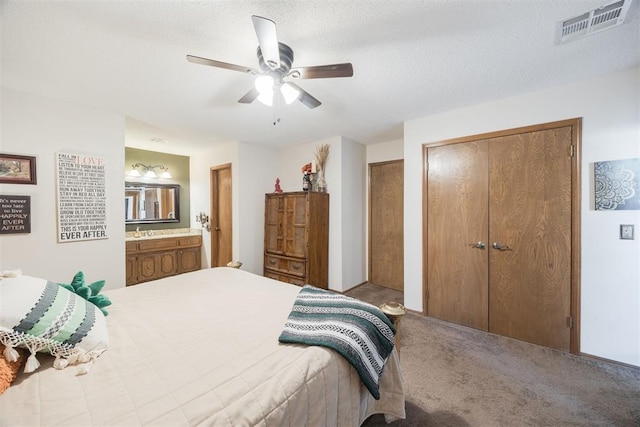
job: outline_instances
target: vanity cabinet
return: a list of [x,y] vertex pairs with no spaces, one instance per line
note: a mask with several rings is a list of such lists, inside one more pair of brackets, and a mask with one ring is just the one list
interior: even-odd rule
[[133,241],[126,241],[126,282],[127,286],[201,269],[201,254],[202,236],[181,236],[179,237],[166,237]]
[[264,276],[289,283],[299,285],[310,284],[320,288],[328,289],[328,246],[329,224],[329,194],[316,192],[290,192],[288,193],[268,193],[265,197],[265,236],[264,259]]

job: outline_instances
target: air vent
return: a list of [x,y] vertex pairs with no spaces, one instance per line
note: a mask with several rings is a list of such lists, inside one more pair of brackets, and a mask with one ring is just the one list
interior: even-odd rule
[[581,38],[585,36],[609,29],[622,24],[628,12],[632,0],[620,0],[590,11],[584,13],[577,16],[560,21],[557,26],[556,43],[563,43]]

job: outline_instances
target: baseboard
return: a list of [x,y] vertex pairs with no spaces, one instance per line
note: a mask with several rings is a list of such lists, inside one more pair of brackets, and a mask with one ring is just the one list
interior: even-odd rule
[[355,285],[352,287],[346,290],[343,291],[331,290],[338,293],[344,294],[347,292],[349,292],[359,287],[367,284],[369,282],[367,281],[366,281],[359,284]]
[[610,359],[582,352],[578,354],[581,356],[588,359],[592,359],[595,361],[607,363],[615,365],[626,368],[630,368],[636,370],[640,372],[640,366],[638,366]]

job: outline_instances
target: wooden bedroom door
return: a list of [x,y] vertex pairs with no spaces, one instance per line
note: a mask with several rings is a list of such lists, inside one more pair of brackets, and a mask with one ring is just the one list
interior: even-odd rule
[[211,267],[226,266],[232,259],[232,170],[230,164],[223,165],[211,168],[211,216],[210,220],[211,228]]
[[404,291],[404,229],[403,225],[404,181],[404,164],[403,160],[369,164],[369,282],[375,284],[400,291]]
[[574,326],[577,315],[577,287],[578,241],[574,233],[578,229],[577,160],[574,155],[580,120],[560,122],[482,136],[465,138],[425,148],[425,159],[428,164],[426,190],[426,306],[428,315],[472,327],[565,351],[578,352],[578,334]]

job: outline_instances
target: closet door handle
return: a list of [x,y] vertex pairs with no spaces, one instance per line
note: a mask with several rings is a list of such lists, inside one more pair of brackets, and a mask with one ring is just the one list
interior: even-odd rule
[[492,245],[493,248],[497,250],[504,251],[510,251],[512,250],[509,246],[503,245],[502,244],[498,242],[494,242]]
[[486,245],[484,242],[479,241],[479,242],[474,243],[470,243],[469,246],[471,246],[473,248],[481,249],[485,249]]

